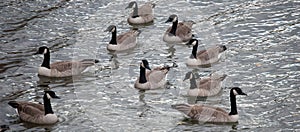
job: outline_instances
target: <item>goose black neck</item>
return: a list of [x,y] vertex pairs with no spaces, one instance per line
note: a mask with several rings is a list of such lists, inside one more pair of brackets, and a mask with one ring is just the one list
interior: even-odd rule
[[146,69],[144,67],[140,66],[140,72],[139,83],[146,83],[147,82],[146,77]]
[[50,54],[49,49],[47,49],[47,53],[45,55],[44,53],[44,58],[41,66],[44,67],[48,68],[49,70],[50,68]]
[[115,29],[112,33],[112,37],[110,43],[110,44],[117,45],[117,29],[115,27]]
[[231,106],[231,110],[229,114],[230,115],[237,115],[238,114],[237,110],[236,101],[236,97],[233,92],[232,90],[230,93],[230,100]]
[[50,99],[48,99],[46,93],[45,93],[43,99],[44,101],[44,105],[45,115],[49,114],[53,114],[54,113],[51,106]]
[[196,80],[194,76],[190,79],[190,89],[196,89],[197,87]]
[[178,21],[177,19],[174,23],[173,21],[172,27],[170,33],[171,34],[175,36],[176,36],[176,32],[178,23]]
[[197,44],[193,46],[191,58],[196,58],[197,50],[198,46],[198,42]]
[[135,5],[135,6],[133,10],[132,18],[134,18],[139,17],[138,12],[138,7],[136,2]]

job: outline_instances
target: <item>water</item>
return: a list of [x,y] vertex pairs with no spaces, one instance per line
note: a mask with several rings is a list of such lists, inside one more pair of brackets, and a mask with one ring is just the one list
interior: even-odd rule
[[[299,78],[300,65],[299,30],[300,1],[270,0],[240,1],[229,0],[225,1],[178,1],[174,0],[156,1],[155,14],[155,21],[153,25],[139,27],[142,32],[139,37],[138,46],[132,50],[119,53],[111,53],[106,50],[106,45],[111,35],[103,31],[110,25],[117,25],[118,33],[127,31],[130,27],[126,21],[127,15],[130,11],[124,9],[128,2],[95,0],[91,1],[75,0],[32,1],[14,0],[8,0],[0,4],[1,13],[0,26],[0,52],[1,56],[0,63],[1,93],[0,102],[0,125],[9,125],[12,131],[172,131],[270,131],[274,130],[293,131],[300,131]],[[211,67],[203,68],[195,68],[187,67],[184,62],[191,52],[191,48],[183,45],[172,45],[162,42],[162,34],[170,24],[165,22],[170,14],[178,14],[179,21],[192,20],[196,22],[193,31],[197,38],[201,40],[201,49],[217,44],[223,44],[229,47],[220,61]],[[183,103],[188,103],[208,104],[224,108],[229,111],[229,88],[233,86],[241,87],[248,96],[244,97],[237,97],[238,110],[240,118],[238,123],[230,124],[201,124],[187,121],[182,114],[171,108],[170,104]],[[81,76],[71,78],[53,79],[37,76],[37,67],[41,64],[42,56],[32,56],[38,46],[47,45],[51,50],[51,60],[55,61],[88,58],[99,58],[100,63]],[[48,126],[42,126],[21,122],[7,102],[11,100],[19,100],[35,102],[41,102],[44,89],[50,89],[56,92],[62,99],[52,100],[53,111],[59,116],[59,123]],[[215,97],[210,97],[203,101],[196,101],[185,96],[190,83],[182,81],[185,75],[189,71],[197,72],[200,77],[206,76],[213,72],[224,73],[228,75],[223,84],[223,91]],[[167,78],[169,83],[168,88],[150,91],[140,92],[132,87],[139,72],[138,65],[143,58],[148,59],[151,67],[177,62],[178,66],[170,71]],[[139,4],[146,1],[138,1]]]

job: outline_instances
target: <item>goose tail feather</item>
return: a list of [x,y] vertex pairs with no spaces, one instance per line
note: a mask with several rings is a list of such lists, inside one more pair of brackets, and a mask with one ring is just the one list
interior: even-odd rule
[[172,108],[177,110],[187,115],[190,113],[191,109],[192,106],[188,104],[176,104],[171,106]]
[[80,61],[82,62],[86,62],[95,63],[99,63],[100,61],[96,59],[84,59]]
[[174,61],[172,66],[166,65],[168,66],[164,66],[164,68],[169,70],[171,68],[179,67],[178,66]]
[[135,34],[137,35],[135,36],[139,36],[141,32],[142,31],[137,28],[135,28],[131,31]]
[[11,107],[16,108],[18,108],[19,105],[17,101],[9,101],[8,103]]

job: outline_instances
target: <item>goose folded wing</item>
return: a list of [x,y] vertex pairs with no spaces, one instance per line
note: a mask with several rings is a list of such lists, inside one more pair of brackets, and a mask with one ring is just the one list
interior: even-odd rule
[[20,105],[19,109],[17,110],[19,110],[19,114],[29,115],[30,116],[43,115],[45,114],[43,105],[32,103],[27,103]]
[[141,16],[146,15],[152,14],[152,7],[151,3],[146,3],[148,4],[145,4],[138,8],[138,15],[143,15]]
[[62,62],[57,62],[53,63],[50,65],[50,69],[56,69],[56,70],[61,72],[69,70],[73,69],[72,68],[72,66],[76,63],[69,61],[60,61]]
[[162,70],[160,69],[162,68],[158,68],[154,69],[147,73],[147,78],[150,82],[157,83],[164,79],[166,75],[166,73]]
[[189,116],[193,119],[200,120],[198,121],[205,122],[223,122],[228,120],[228,113],[224,110],[220,108],[216,107],[209,106],[203,105],[199,105],[192,107],[190,114],[189,112]]
[[176,31],[176,36],[179,36],[180,38],[189,39],[192,37],[191,31],[191,27],[188,26],[182,22],[178,23]]
[[202,61],[208,61],[210,58],[210,56],[206,50],[202,50],[196,53],[198,54],[196,55],[198,60],[199,59]]
[[200,89],[204,89],[209,90],[211,87],[211,79],[209,78],[203,78],[205,79],[201,79],[198,84],[198,88]]
[[125,44],[134,43],[136,41],[136,37],[133,32],[134,31],[130,31],[119,35],[117,38],[117,43],[120,44]]

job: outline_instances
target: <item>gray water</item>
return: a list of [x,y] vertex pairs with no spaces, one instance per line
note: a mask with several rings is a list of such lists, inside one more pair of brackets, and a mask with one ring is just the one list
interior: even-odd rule
[[[242,131],[300,131],[300,105],[299,101],[300,57],[299,38],[300,26],[300,1],[286,0],[267,0],[241,1],[231,0],[221,1],[217,0],[209,1],[180,1],[174,0],[156,1],[154,24],[138,27],[142,32],[138,39],[138,46],[126,52],[112,53],[106,50],[106,45],[110,39],[110,34],[103,31],[110,25],[117,25],[119,33],[127,31],[133,27],[127,24],[126,19],[130,11],[124,9],[129,1],[89,0],[55,0],[41,1],[8,0],[0,3],[0,50],[0,77],[1,81],[0,98],[0,125],[10,125],[10,131]],[[164,23],[170,14],[178,14],[179,21],[192,20],[196,22],[192,30],[201,43],[201,49],[217,44],[223,44],[229,47],[219,62],[209,67],[187,67],[185,61],[191,53],[191,46],[167,44],[161,40],[165,30],[169,27],[171,23]],[[237,105],[240,118],[238,123],[228,124],[219,124],[197,123],[186,120],[184,115],[169,106],[177,103],[206,104],[221,107],[229,111],[230,107],[229,98],[229,89],[234,86],[240,87],[249,96],[237,97]],[[55,61],[88,58],[100,59],[100,63],[93,67],[87,72],[80,76],[67,78],[55,79],[37,76],[37,69],[41,64],[43,57],[32,55],[38,47],[44,45],[50,46],[52,63]],[[14,110],[6,103],[11,100],[20,100],[41,103],[44,89],[50,89],[56,92],[61,99],[51,101],[54,112],[59,116],[59,121],[56,125],[44,126],[31,124],[20,121]],[[224,73],[228,75],[222,84],[223,90],[219,95],[202,100],[198,100],[185,96],[189,86],[189,81],[182,82],[185,74],[190,71],[197,72],[201,78],[213,72]],[[151,67],[175,63],[179,66],[171,69],[167,76],[168,88],[142,92],[132,87],[139,73],[138,65],[142,59],[148,59]],[[139,4],[147,1],[138,1]]]

